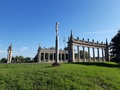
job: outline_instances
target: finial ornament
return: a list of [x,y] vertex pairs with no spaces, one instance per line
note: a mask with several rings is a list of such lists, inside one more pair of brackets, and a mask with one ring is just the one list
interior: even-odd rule
[[58,35],[58,28],[59,22],[56,22],[56,35]]
[[40,49],[41,48],[39,43],[38,49]]
[[72,28],[71,30],[71,37],[72,35]]
[[8,49],[12,51],[12,43],[11,43]]

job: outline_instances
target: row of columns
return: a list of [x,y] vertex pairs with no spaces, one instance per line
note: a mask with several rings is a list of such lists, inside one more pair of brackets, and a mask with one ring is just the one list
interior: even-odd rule
[[[46,54],[45,56],[46,53],[44,52],[39,52],[38,55],[38,59],[37,57],[38,60],[36,61],[41,62],[42,61],[41,58],[42,55],[41,54],[43,53],[43,61],[46,62],[46,56],[45,58]],[[47,59],[49,63],[50,59],[51,61],[50,54],[52,54],[52,59],[53,63],[55,60],[55,56],[54,58],[55,54],[56,53],[47,53],[48,54],[48,58]],[[63,57],[61,56],[64,54],[64,59],[62,60],[66,61],[67,60],[66,57],[66,53],[60,53],[59,52],[59,57],[61,61]]]
[[[79,45],[83,47],[83,56],[84,62],[86,60],[85,57],[85,47],[83,46],[87,46],[88,48],[88,54],[90,55],[90,47],[92,47],[93,51],[93,59],[95,60],[96,59],[95,56],[95,48],[97,47],[98,60],[99,58],[100,60],[99,49],[102,49],[102,59],[108,61],[110,61],[109,50],[109,46],[106,38],[106,43],[105,44],[101,43],[103,44],[96,42],[98,43],[94,43],[94,39],[92,42],[89,42],[89,38],[88,41],[84,41],[84,38],[83,40],[79,40],[79,38],[76,39],[78,40],[74,39],[72,32],[72,31],[71,29],[71,34],[69,38],[68,36],[68,43],[67,41],[68,45],[68,59],[69,61],[67,62],[75,62],[74,51],[74,45],[78,45],[79,47]],[[79,57],[78,59],[80,62],[80,53],[78,52]],[[79,49],[78,47],[78,51],[81,51]],[[89,60],[91,60],[90,56],[89,58]]]
[[[77,46],[78,55],[78,59],[79,63],[81,60],[80,55],[80,51],[79,46]],[[83,57],[84,61],[86,61],[85,54],[85,47],[83,46],[82,45],[83,49]],[[90,47],[88,47],[88,60],[91,61],[90,52]],[[105,56],[104,55],[105,49],[102,49],[102,60],[105,60]],[[93,60],[95,61],[96,60],[95,55],[95,48],[91,48],[93,49]],[[98,61],[99,60],[100,60],[99,48],[97,48]]]

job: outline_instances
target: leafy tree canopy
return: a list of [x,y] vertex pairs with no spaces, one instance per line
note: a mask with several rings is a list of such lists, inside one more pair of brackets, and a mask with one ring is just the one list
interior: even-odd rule
[[111,58],[111,61],[120,62],[120,28],[118,32],[111,40],[110,47]]
[[0,61],[0,63],[7,63],[7,59],[6,58],[2,58]]

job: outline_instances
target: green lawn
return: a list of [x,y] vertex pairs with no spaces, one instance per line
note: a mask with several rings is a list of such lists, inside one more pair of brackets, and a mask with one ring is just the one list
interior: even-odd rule
[[36,63],[24,64],[26,63],[22,64],[0,64],[0,90],[120,90],[120,66],[114,63],[61,63],[61,66],[59,67],[54,67],[50,66],[53,64],[49,63],[39,63],[41,64]]

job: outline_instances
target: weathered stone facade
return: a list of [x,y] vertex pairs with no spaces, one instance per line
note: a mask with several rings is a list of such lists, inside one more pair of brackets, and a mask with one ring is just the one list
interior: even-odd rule
[[[74,39],[72,32],[72,31],[71,29],[71,34],[69,38],[68,36],[68,43],[67,41],[68,45],[67,50],[59,50],[59,56],[58,56],[60,61],[76,62],[99,62],[110,61],[109,50],[109,46],[106,38],[106,43],[101,42],[100,44],[97,40],[97,42],[94,42],[94,38],[92,41],[89,41],[89,38],[86,42],[84,39],[84,37],[81,41],[78,36],[77,39]],[[51,61],[54,62],[55,60],[55,49],[52,50],[48,49],[44,49],[46,48],[42,49],[40,46],[38,49],[38,52],[36,56],[37,56],[37,62],[46,62],[46,54],[45,56],[46,52],[48,55],[47,62]],[[77,46],[77,50],[78,60],[75,59],[74,45],[75,46]],[[82,52],[83,50],[83,58],[80,58],[80,48],[81,46],[83,48]],[[88,58],[86,60],[85,54],[85,50],[86,46],[88,50],[87,49],[88,54]],[[93,57],[90,56],[90,49],[92,49],[92,51]],[[96,52],[95,53],[95,48],[98,51]],[[95,55],[95,54],[97,54],[97,59]],[[100,57],[100,53],[102,56],[103,57]],[[40,58],[43,57],[43,59]],[[52,58],[52,59],[50,58],[51,56]],[[101,53],[100,52],[101,49]]]
[[[106,38],[106,43],[101,42],[100,44],[98,41],[96,42],[95,43],[93,39],[91,43],[88,38],[87,42],[86,40],[85,42],[84,37],[83,40],[78,39],[80,38],[74,39],[73,36],[72,31],[71,29],[71,34],[69,38],[68,36],[68,62],[76,62],[74,56],[74,46],[77,46],[78,54],[78,58],[79,56],[78,61],[81,61],[86,62],[85,53],[84,54],[85,50],[85,47],[89,48],[88,49],[88,51],[89,57],[90,55],[90,48],[94,49],[93,50],[93,60],[92,61],[96,61],[95,54],[95,47],[97,49],[98,61],[100,61],[99,51],[101,48],[102,52],[102,61],[106,61],[104,60],[109,61],[110,60],[109,53],[109,46]],[[83,60],[80,59],[80,56],[79,47],[83,47]],[[91,58],[90,56],[89,58],[87,61],[91,61]]]
[[[51,49],[43,48],[39,46],[37,55],[36,56],[37,62],[40,62],[38,63],[43,62],[55,62],[55,57],[56,53],[55,55],[55,49]],[[67,59],[68,55],[68,51],[66,50],[59,50],[59,61],[61,62],[66,61],[64,62],[68,61],[68,57]]]

